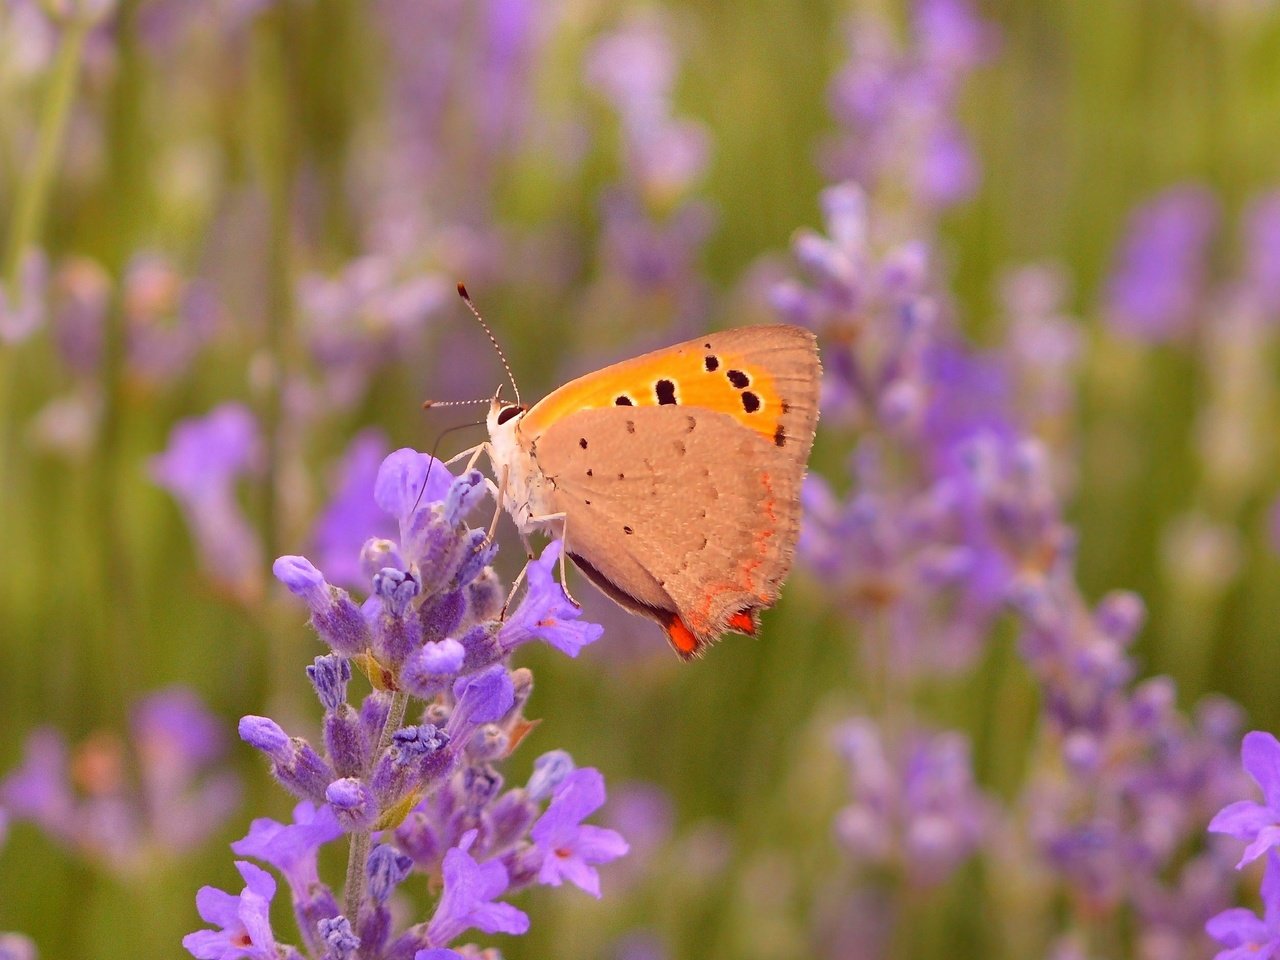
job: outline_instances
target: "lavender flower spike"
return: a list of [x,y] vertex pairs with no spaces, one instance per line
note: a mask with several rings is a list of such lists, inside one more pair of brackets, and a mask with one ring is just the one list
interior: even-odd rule
[[1240,801],[1228,805],[1215,816],[1208,826],[1209,831],[1228,834],[1249,843],[1236,867],[1242,868],[1271,849],[1280,846],[1280,742],[1271,733],[1253,731],[1245,735],[1242,746],[1243,766],[1262,790],[1265,802]]
[[[306,671],[324,711],[323,740],[314,747],[266,716],[241,718],[240,738],[267,755],[277,780],[302,799],[289,826],[260,818],[233,850],[273,866],[289,883],[301,942],[297,948],[275,945],[264,917],[274,886],[258,869],[242,863],[250,887],[239,897],[207,889],[200,894],[202,915],[219,928],[192,935],[187,946],[202,957],[290,960],[446,960],[490,953],[469,945],[450,950],[454,939],[469,930],[521,934],[530,927],[527,914],[497,898],[530,885],[543,865],[549,884],[566,877],[599,895],[593,864],[619,857],[627,845],[615,832],[580,823],[604,801],[604,782],[595,770],[578,771],[563,751],[550,751],[538,764],[530,787],[505,790],[499,763],[514,750],[531,724],[522,714],[533,685],[529,669],[512,669],[499,636],[517,644],[538,636],[572,652],[599,635],[600,627],[572,622],[579,616],[554,578],[558,546],[531,567],[530,590],[513,624],[493,621],[505,592],[488,563],[493,555],[482,531],[467,527],[465,516],[490,489],[476,471],[455,479],[441,463],[409,449],[383,459],[372,491],[375,503],[398,524],[400,541],[365,537],[359,571],[372,590],[360,606],[303,556],[282,556],[275,563],[276,576],[310,607],[312,626],[335,650],[315,659]],[[414,872],[444,879],[434,913],[402,926],[391,893]],[[345,887],[338,891],[319,875],[319,848],[341,838],[349,843]],[[357,667],[375,688],[357,705],[349,702],[350,682]],[[476,636],[484,638],[483,656],[472,656]]]

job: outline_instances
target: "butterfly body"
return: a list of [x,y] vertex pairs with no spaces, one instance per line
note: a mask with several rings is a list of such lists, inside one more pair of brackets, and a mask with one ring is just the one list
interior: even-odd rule
[[566,553],[599,589],[624,608],[657,621],[680,656],[694,657],[726,630],[754,634],[759,611],[772,605],[789,570],[799,527],[799,495],[816,424],[820,366],[813,334],[795,326],[761,326],[716,333],[615,364],[568,383],[528,409],[495,401],[489,414],[490,456],[504,491],[504,503],[523,535],[536,530],[563,537]]

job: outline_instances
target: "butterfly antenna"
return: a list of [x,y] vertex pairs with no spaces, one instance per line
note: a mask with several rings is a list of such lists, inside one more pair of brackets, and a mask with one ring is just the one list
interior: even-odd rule
[[503,365],[514,392],[517,405],[522,405],[518,389],[509,363],[503,351],[496,338],[474,304],[463,282],[458,282],[457,287],[458,294],[463,300],[475,318],[483,328],[496,351]]
[[468,400],[451,400],[445,401],[427,400],[422,403],[422,409],[433,409],[437,407],[488,404],[492,402],[492,397],[490,397]]
[[[418,494],[410,511],[411,514],[416,510],[425,491],[433,465],[437,461],[436,454],[443,439],[451,432],[472,427],[484,425],[484,420],[452,426],[444,430],[436,437],[431,450],[428,468]],[[462,401],[458,403],[473,402],[482,402],[480,401]]]

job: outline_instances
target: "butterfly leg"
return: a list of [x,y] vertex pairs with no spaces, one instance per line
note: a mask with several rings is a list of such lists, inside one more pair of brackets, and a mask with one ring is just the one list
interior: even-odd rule
[[[559,576],[561,587],[569,601],[576,607],[581,608],[581,603],[576,600],[568,589],[566,571],[566,555],[568,551],[567,536],[567,514],[562,512],[540,516],[530,517],[527,523],[532,524],[546,524],[558,522],[560,526],[561,551],[559,557]],[[529,562],[533,559],[534,555],[526,534],[521,532]]]
[[498,618],[501,621],[505,621],[507,611],[519,588],[525,579],[529,562],[533,557],[529,557],[519,573],[513,582]]
[[446,466],[452,465],[467,457],[471,458],[466,469],[471,469],[474,465],[480,454],[484,452],[489,445],[486,441],[469,448],[466,448],[444,462]]
[[504,464],[499,483],[495,490],[495,511],[486,535],[486,543],[492,543],[502,511],[507,485],[509,468]]

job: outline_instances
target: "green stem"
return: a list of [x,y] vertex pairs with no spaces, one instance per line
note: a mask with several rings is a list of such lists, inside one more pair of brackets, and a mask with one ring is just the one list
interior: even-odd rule
[[10,291],[16,295],[23,257],[27,248],[37,242],[42,228],[52,184],[63,149],[70,111],[79,79],[85,43],[91,24],[75,18],[66,21],[40,117],[35,156],[25,182],[17,191],[8,234],[8,244],[3,264],[3,279]]
[[[344,899],[344,914],[354,927],[358,921],[358,912],[363,898],[365,869],[371,843],[371,831],[361,830],[351,835]],[[394,733],[403,723],[409,697],[405,692],[395,692],[377,745],[371,756],[376,760],[388,746]]]

